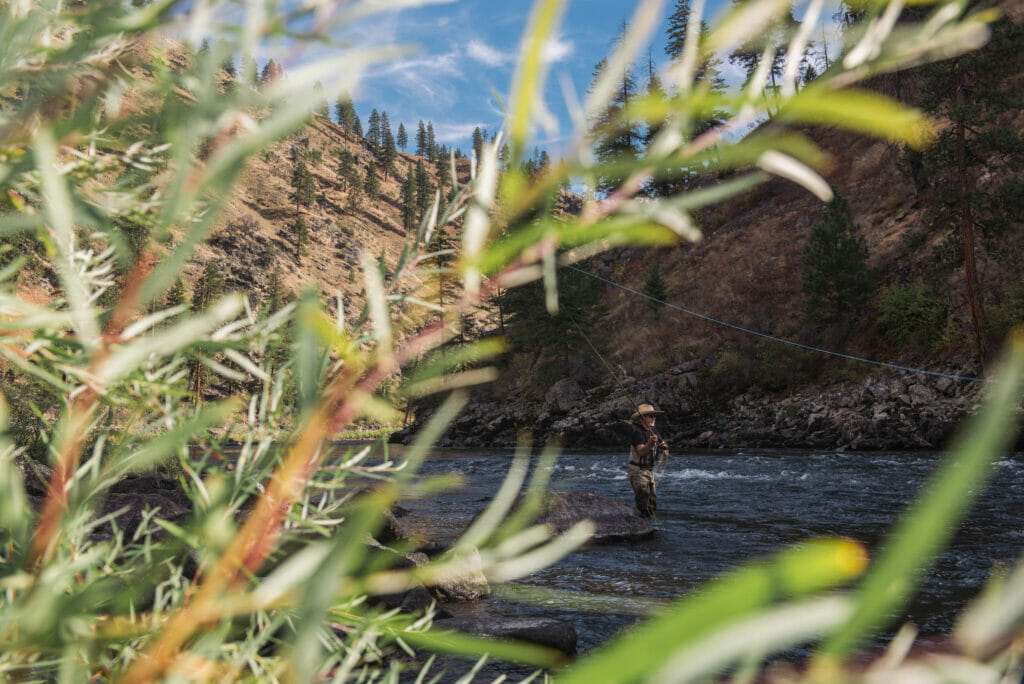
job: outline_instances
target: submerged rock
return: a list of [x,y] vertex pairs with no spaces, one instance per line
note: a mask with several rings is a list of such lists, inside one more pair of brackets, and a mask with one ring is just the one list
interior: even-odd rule
[[539,617],[490,617],[480,618],[459,617],[434,621],[434,628],[453,630],[473,635],[524,641],[555,649],[569,655],[575,654],[577,649],[577,635],[574,627],[568,623],[553,618]]
[[608,543],[644,539],[653,536],[654,529],[649,519],[641,517],[632,503],[621,499],[607,496],[591,490],[567,492],[547,492],[541,514],[535,518],[535,523],[547,523],[558,533],[564,532],[582,520],[591,520],[596,528],[592,539],[593,543]]

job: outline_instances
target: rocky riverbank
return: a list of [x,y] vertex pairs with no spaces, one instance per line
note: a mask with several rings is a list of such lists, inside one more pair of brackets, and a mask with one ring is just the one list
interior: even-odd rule
[[[872,450],[943,449],[965,417],[978,409],[984,384],[942,376],[885,369],[857,379],[810,387],[786,394],[742,393],[726,401],[710,401],[704,389],[705,365],[694,360],[645,379],[622,375],[622,383],[637,402],[653,404],[667,413],[658,428],[673,447],[733,448],[755,447]],[[611,379],[601,385],[584,389],[573,377],[556,381],[540,400],[494,395],[479,397],[453,422],[439,446],[514,446],[520,431],[529,430],[535,442],[557,441],[569,448],[622,446],[629,439],[632,405]],[[979,371],[973,362],[960,358],[937,370],[950,376],[976,377]],[[393,441],[408,441],[416,426],[392,437]],[[418,421],[429,416],[429,408],[418,413]]]

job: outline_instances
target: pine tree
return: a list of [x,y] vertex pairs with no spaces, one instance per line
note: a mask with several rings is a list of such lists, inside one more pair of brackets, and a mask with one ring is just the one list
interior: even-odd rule
[[[769,87],[773,92],[777,92],[787,58],[790,35],[800,26],[790,10],[783,16],[764,28],[758,35],[735,48],[729,55],[729,61],[745,71],[747,84],[752,79],[760,64],[767,47],[773,50],[772,64],[768,70],[768,84],[756,84],[765,87]],[[733,0],[734,6],[740,6],[752,0]],[[807,59],[805,50],[803,60]]]
[[355,138],[360,139],[363,137],[363,129],[360,118],[355,112],[353,107],[352,129],[352,133]]
[[179,277],[175,281],[166,294],[164,303],[167,308],[183,305],[189,305],[189,292],[183,280]]
[[415,170],[415,204],[417,211],[417,218],[422,218],[423,215],[432,204],[434,191],[430,178],[422,159],[418,159]]
[[364,179],[360,175],[357,168],[353,167],[353,173],[348,183],[348,188],[346,208],[352,211],[357,211],[361,209],[362,203],[362,189]]
[[[195,284],[191,307],[192,311],[197,312],[204,311],[224,294],[224,279],[215,261],[209,261],[205,264],[203,272]],[[198,360],[193,363],[191,383],[196,403],[201,403],[204,372],[202,364]]]
[[421,119],[418,124],[418,128],[416,138],[416,156],[426,156],[427,152],[427,135],[425,125]]
[[[590,336],[607,313],[607,309],[601,304],[601,286],[599,282],[572,269],[560,267],[557,271],[559,311],[553,315],[547,311],[544,284],[538,281],[504,291],[499,300],[512,348],[533,353],[538,360],[541,370],[555,364],[563,364],[590,355],[589,346],[577,328],[577,324]],[[588,270],[584,263],[581,268]]]
[[428,121],[426,131],[426,141],[427,155],[430,161],[434,161],[436,157],[437,148],[434,130],[433,127],[432,122]]
[[355,164],[354,154],[344,147],[339,150],[338,168],[336,172],[339,179],[342,190],[347,190],[351,188],[352,184],[351,182],[354,175],[358,173]]
[[369,144],[372,151],[376,152],[379,148],[381,139],[380,116],[377,110],[374,107],[368,120],[368,127],[366,131],[365,137]]
[[393,174],[397,173],[396,161],[398,156],[395,141],[389,128],[384,128],[384,136],[383,145],[380,157],[385,182]]
[[296,247],[296,255],[301,257],[307,253],[307,247],[310,241],[309,231],[308,226],[304,218],[300,216],[295,221],[291,227],[292,236]]
[[237,75],[234,56],[227,56],[221,65],[221,68],[224,72],[227,79],[231,81],[235,80]]
[[376,201],[380,192],[380,182],[377,176],[377,171],[376,164],[371,161],[367,167],[363,188],[367,198],[372,202]]
[[1024,25],[1008,21],[993,23],[990,43],[982,49],[921,68],[921,107],[935,119],[949,123],[941,128],[933,144],[924,151],[906,150],[901,164],[914,183],[925,210],[925,228],[942,239],[930,257],[935,273],[930,277],[943,283],[952,271],[962,268],[967,307],[970,313],[979,360],[985,369],[991,357],[985,301],[979,275],[989,260],[1019,263],[1020,255],[1010,247],[1012,235],[1019,232],[1024,206],[1024,187],[1018,174],[992,172],[993,167],[1024,168],[1024,139],[1018,130],[1007,130],[1005,122],[1020,110],[1019,88],[1007,86],[1019,72],[1020,45],[1024,42]]
[[291,179],[291,183],[293,190],[291,197],[296,203],[296,214],[298,213],[300,205],[308,207],[312,205],[316,199],[316,185],[313,177],[300,157],[296,159]]
[[280,268],[276,266],[271,274],[270,281],[268,285],[265,305],[268,313],[273,313],[278,311],[284,306],[287,295],[282,280],[282,276]]
[[356,135],[356,121],[357,117],[355,111],[351,98],[346,93],[338,94],[335,107],[336,116],[338,124],[345,130],[348,135],[352,136]]
[[414,175],[410,170],[401,186],[400,201],[403,228],[407,233],[415,229],[418,212],[416,202],[416,187]]
[[661,273],[658,263],[654,262],[648,268],[643,285],[643,292],[651,298],[646,301],[649,308],[653,311],[657,311],[660,305],[652,300],[666,301],[668,294],[667,285]]
[[438,155],[435,165],[435,169],[437,173],[438,181],[438,186],[441,188],[451,185],[450,158],[446,153],[445,155]]
[[408,145],[408,137],[407,132],[404,126],[404,123],[400,123],[397,134],[397,146],[405,151]]
[[392,137],[391,129],[389,119],[385,111],[381,111],[379,123],[380,134],[379,141],[379,151],[383,150],[388,137]]
[[854,221],[846,200],[836,193],[822,220],[812,227],[810,236],[803,252],[802,277],[802,292],[805,297],[804,313],[810,323],[844,333],[843,326],[852,325],[854,318],[852,314],[865,304],[873,292],[873,274],[868,265],[869,254],[866,241]]
[[259,84],[260,88],[267,88],[283,76],[283,68],[271,58],[264,66],[260,75]]
[[479,127],[475,127],[472,136],[472,148],[476,156],[476,160],[480,160],[482,157],[484,138],[483,133]]
[[[592,129],[601,132],[595,145],[594,152],[598,160],[605,164],[627,164],[637,158],[642,140],[639,122],[632,117],[631,109],[638,92],[632,65],[619,74],[616,93],[611,103],[592,123]],[[598,178],[596,190],[601,193],[608,193],[616,189],[625,181],[628,172],[620,170],[606,173]],[[593,84],[606,68],[607,61],[603,58],[595,67]]]

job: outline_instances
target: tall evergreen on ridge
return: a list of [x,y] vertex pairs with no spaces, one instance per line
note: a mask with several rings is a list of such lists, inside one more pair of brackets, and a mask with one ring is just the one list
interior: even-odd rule
[[420,119],[418,126],[416,137],[416,156],[427,156],[427,136],[424,122]]
[[352,100],[347,94],[343,93],[338,95],[335,109],[336,113],[337,123],[345,130],[348,135],[361,137],[361,131],[357,132],[358,124],[358,117],[356,114]]
[[437,148],[434,130],[432,122],[428,121],[426,131],[426,139],[427,155],[430,161],[434,161],[436,157]]
[[380,149],[381,137],[381,124],[380,115],[375,107],[368,118],[368,126],[366,130],[365,138],[369,143],[371,150],[375,152]]
[[400,122],[399,127],[397,133],[397,146],[405,151],[408,145],[408,135],[403,123]]
[[383,129],[383,141],[380,159],[385,181],[390,177],[388,176],[397,172],[396,162],[397,158],[397,151],[395,141],[388,126]]
[[386,143],[386,138],[389,136],[393,137],[390,128],[390,123],[386,111],[382,110],[380,114],[379,124],[380,134],[378,147],[382,150]]
[[[761,85],[774,91],[778,89],[787,57],[788,45],[791,35],[799,26],[790,8],[781,18],[766,26],[758,35],[735,48],[729,55],[729,61],[745,70],[747,85],[757,70],[767,48],[772,50],[772,63],[768,71],[768,83]],[[752,0],[732,0],[735,7],[739,7]],[[802,59],[807,60],[808,46]]]
[[472,148],[476,156],[476,160],[480,160],[482,156],[482,152],[484,141],[484,135],[479,127],[475,127],[472,136]]
[[271,58],[264,66],[260,75],[259,84],[260,88],[266,88],[276,81],[283,77],[283,68]]
[[435,168],[437,172],[439,188],[451,185],[450,159],[448,153],[438,154],[435,164]]
[[[617,86],[615,95],[608,107],[591,122],[592,129],[601,133],[595,144],[594,153],[600,162],[627,164],[638,157],[643,139],[639,121],[633,117],[631,109],[638,90],[634,73],[634,66],[630,65],[621,74],[617,74]],[[596,191],[600,193],[608,193],[619,187],[630,173],[624,169],[598,176]],[[592,83],[595,83],[607,66],[607,59],[601,59],[595,67]],[[621,40],[627,28],[624,24],[617,40]]]

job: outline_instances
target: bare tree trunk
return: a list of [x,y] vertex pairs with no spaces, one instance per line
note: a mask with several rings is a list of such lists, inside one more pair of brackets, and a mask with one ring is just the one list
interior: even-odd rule
[[979,295],[974,245],[973,222],[969,200],[969,182],[966,165],[966,152],[965,127],[962,116],[963,96],[963,79],[958,63],[955,68],[956,76],[956,103],[958,114],[956,122],[956,152],[960,197],[960,221],[968,302],[971,313],[982,371],[986,373],[989,353],[985,330],[985,320],[983,307]]
[[196,360],[195,371],[195,375],[196,379],[195,384],[195,405],[198,406],[202,404],[201,384],[202,378],[202,363]]

